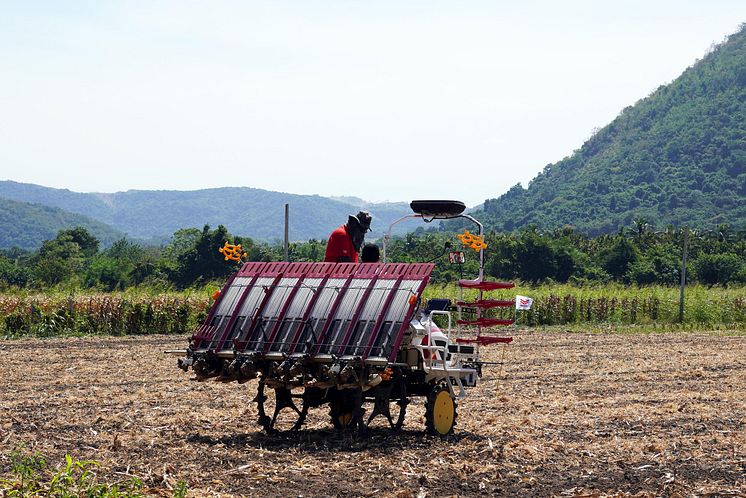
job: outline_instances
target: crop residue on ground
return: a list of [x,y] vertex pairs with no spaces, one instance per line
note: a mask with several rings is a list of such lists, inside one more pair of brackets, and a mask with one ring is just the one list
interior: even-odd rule
[[[648,495],[746,495],[746,337],[705,334],[622,335],[539,333],[522,330],[508,350],[508,360],[497,390],[497,368],[488,369],[481,383],[460,403],[455,437],[445,440],[424,435],[424,408],[420,397],[410,404],[403,432],[393,436],[380,425],[365,440],[331,431],[326,408],[316,409],[302,432],[271,437],[262,434],[256,424],[255,381],[242,385],[191,381],[162,350],[186,346],[186,338],[169,336],[8,341],[1,343],[0,454],[3,458],[16,448],[42,453],[49,462],[63,462],[66,452],[76,458],[98,460],[98,479],[112,483],[134,475],[142,479],[150,492],[165,494],[179,481],[186,481],[193,496],[279,495],[284,496],[457,496],[518,494],[587,496],[617,492]],[[498,360],[500,349],[494,348],[487,359]],[[7,460],[0,460],[0,469],[7,469]]]

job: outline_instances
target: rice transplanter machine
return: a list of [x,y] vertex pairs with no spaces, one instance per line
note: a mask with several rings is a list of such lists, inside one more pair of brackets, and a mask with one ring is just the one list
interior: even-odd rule
[[[409,402],[416,396],[426,399],[426,429],[432,434],[449,435],[455,426],[457,402],[466,395],[466,388],[476,386],[484,362],[480,360],[480,346],[513,341],[505,335],[482,335],[483,328],[510,325],[512,320],[485,317],[485,309],[514,306],[514,300],[486,299],[484,292],[512,288],[513,283],[484,280],[484,244],[482,224],[464,212],[465,205],[458,201],[412,201],[413,213],[392,223],[384,240],[384,263],[247,262],[231,276],[217,297],[204,323],[193,333],[187,350],[167,351],[182,356],[177,363],[184,371],[192,370],[198,380],[211,379],[241,383],[258,378],[257,397],[258,421],[267,433],[302,427],[310,408],[328,405],[332,425],[339,429],[348,428],[363,432],[378,415],[384,417],[392,429],[401,429]],[[411,217],[429,221],[464,217],[478,225],[478,235],[467,232],[459,236],[464,246],[478,252],[480,274],[473,280],[458,280],[459,298],[454,304],[450,299],[432,299],[423,303],[422,295],[435,264],[431,263],[386,263],[386,244],[394,225]],[[475,289],[477,298],[465,302],[463,289]]]

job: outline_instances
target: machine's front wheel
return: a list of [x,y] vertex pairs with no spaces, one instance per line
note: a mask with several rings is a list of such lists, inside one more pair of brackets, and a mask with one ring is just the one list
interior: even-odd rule
[[446,436],[452,433],[456,422],[456,410],[457,406],[456,401],[452,398],[449,390],[447,386],[443,384],[439,384],[433,388],[428,397],[426,405],[426,428],[428,433],[434,435]]

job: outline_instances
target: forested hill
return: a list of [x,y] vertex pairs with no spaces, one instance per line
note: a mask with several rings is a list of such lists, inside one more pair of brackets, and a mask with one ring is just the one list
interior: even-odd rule
[[53,239],[60,230],[78,226],[84,227],[88,230],[106,246],[123,237],[124,234],[102,223],[82,215],[68,212],[61,209],[42,205],[14,201],[0,198],[0,248],[19,247],[25,249],[34,249],[39,247],[44,240]]
[[332,199],[315,195],[299,195],[242,187],[215,188],[192,191],[140,190],[112,193],[81,193],[10,181],[0,181],[0,197],[50,206],[85,215],[106,224],[134,238],[153,241],[166,240],[176,231],[182,228],[225,225],[231,233],[265,241],[280,240],[284,235],[284,203],[290,204],[290,240],[325,239],[334,228],[346,222],[348,214],[354,214],[360,209],[368,209],[373,215],[373,237],[383,234],[391,221],[411,212],[407,203],[367,203],[357,198]]
[[474,214],[496,231],[511,230],[531,224],[550,229],[569,224],[590,234],[612,232],[640,217],[657,227],[686,224],[708,229],[724,222],[736,228],[746,228],[746,27],[740,31],[733,35],[671,83],[660,87],[648,97],[623,110],[615,120],[600,130],[571,156],[548,166],[523,189],[519,183],[497,199],[486,200],[483,210]]

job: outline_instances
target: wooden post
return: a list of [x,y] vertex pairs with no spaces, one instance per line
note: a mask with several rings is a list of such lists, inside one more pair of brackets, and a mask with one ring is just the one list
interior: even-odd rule
[[679,323],[683,323],[684,319],[684,293],[686,278],[686,267],[688,244],[688,228],[686,225],[683,230],[683,241],[682,264],[680,287],[679,319]]
[[289,261],[289,204],[286,203],[284,206],[284,218],[285,222],[284,227],[284,261],[287,262]]

